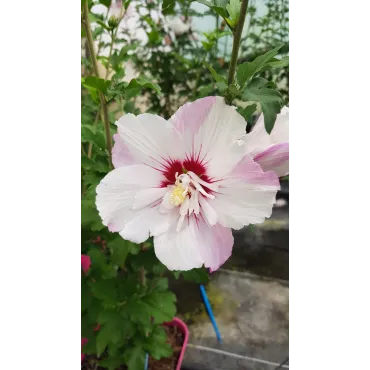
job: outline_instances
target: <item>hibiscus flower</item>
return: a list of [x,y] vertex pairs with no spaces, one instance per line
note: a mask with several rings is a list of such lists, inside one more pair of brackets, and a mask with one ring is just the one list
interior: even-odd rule
[[246,136],[246,147],[247,153],[250,153],[256,162],[261,166],[264,171],[272,170],[280,177],[288,175],[289,171],[289,107],[284,107],[278,115],[273,129],[270,135],[266,132],[264,124],[264,117],[261,115],[255,125],[251,133]]
[[[257,156],[265,153],[263,164],[277,152],[269,148],[276,143],[260,143],[254,147],[251,143],[256,132],[246,135],[246,122],[234,107],[226,105],[222,97],[208,97],[183,105],[168,121],[153,114],[125,115],[117,121],[118,133],[114,136],[113,161],[115,168],[98,184],[96,203],[104,225],[112,232],[119,232],[123,238],[139,244],[153,235],[155,252],[158,259],[171,270],[188,270],[203,266],[216,271],[231,255],[233,243],[232,229],[240,229],[245,225],[261,223],[270,216],[276,199],[276,193],[280,188],[278,176],[272,171],[265,172],[257,162]],[[253,151],[248,151],[249,144]]]

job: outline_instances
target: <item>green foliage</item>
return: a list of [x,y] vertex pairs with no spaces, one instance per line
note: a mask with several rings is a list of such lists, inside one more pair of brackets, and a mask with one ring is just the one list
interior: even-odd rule
[[125,351],[125,362],[127,365],[129,370],[141,370],[144,368],[145,360],[145,352],[141,345],[135,345],[137,346],[127,348]]
[[162,7],[162,13],[165,15],[174,14],[175,4],[176,6],[176,1],[174,0],[163,0]]
[[204,284],[208,282],[209,280],[209,276],[207,270],[204,268],[200,268],[198,269],[194,269],[187,271],[185,271],[181,272],[185,280],[190,281],[201,284]]
[[104,5],[108,8],[110,7],[111,3],[112,0],[99,0],[99,3]]
[[243,92],[242,95],[243,100],[248,101],[255,101],[260,103],[262,111],[264,115],[264,122],[266,130],[269,134],[271,132],[275,122],[277,114],[279,113],[282,107],[282,98],[281,94],[277,91],[268,87],[270,82],[260,77],[256,77],[246,87]]
[[144,348],[150,353],[153,358],[158,359],[165,357],[170,357],[172,354],[172,349],[167,340],[167,336],[165,331],[163,327],[157,326],[153,329],[151,334],[146,340],[144,344]]
[[100,91],[104,94],[106,94],[108,89],[110,85],[110,81],[105,80],[94,76],[88,76],[84,78],[82,78],[82,84],[86,87],[91,87],[96,89]]
[[250,119],[257,109],[257,105],[256,104],[252,104],[247,106],[243,109],[240,109],[239,112],[244,118],[247,122]]
[[241,2],[241,0],[230,0],[230,2],[226,7],[227,10],[230,16],[230,24],[231,26],[235,26],[238,22],[240,14]]
[[203,4],[207,6],[211,9],[217,14],[224,18],[226,18],[228,17],[228,13],[226,8],[228,4],[228,0],[197,0],[198,2]]
[[263,69],[272,58],[278,53],[279,49],[281,49],[282,45],[280,45],[275,48],[262,55],[261,55],[256,58],[251,62],[246,62],[238,66],[237,71],[237,80],[239,85],[243,87],[250,78],[251,78]]
[[139,94],[143,88],[147,88],[155,90],[155,91],[159,96],[161,92],[161,90],[160,86],[156,83],[155,83],[144,77],[142,77],[138,78],[132,79],[126,89],[126,93],[128,98],[133,97]]

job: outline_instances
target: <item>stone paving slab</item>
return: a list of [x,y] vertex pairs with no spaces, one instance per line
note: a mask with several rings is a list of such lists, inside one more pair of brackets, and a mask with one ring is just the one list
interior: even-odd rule
[[[229,352],[235,356],[212,352],[189,347],[185,355],[184,368],[222,370],[244,369],[271,370],[283,361],[288,356],[289,342],[288,334],[289,322],[289,288],[287,282],[273,279],[263,278],[252,274],[225,270],[213,274],[210,282],[206,288],[223,340],[221,344],[217,342],[214,330],[205,311],[201,305],[193,315],[183,314],[184,319],[188,322],[190,333],[189,343],[207,348]],[[273,365],[260,363],[239,357],[246,356],[274,363]]]

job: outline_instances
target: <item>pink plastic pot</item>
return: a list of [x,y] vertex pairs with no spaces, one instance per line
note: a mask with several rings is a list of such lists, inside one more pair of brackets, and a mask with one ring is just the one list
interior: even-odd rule
[[187,326],[183,321],[176,317],[172,320],[173,321],[163,324],[166,326],[172,326],[176,327],[182,332],[184,336],[184,340],[182,346],[182,347],[178,361],[176,368],[176,370],[181,370],[181,367],[183,360],[189,337],[189,331]]

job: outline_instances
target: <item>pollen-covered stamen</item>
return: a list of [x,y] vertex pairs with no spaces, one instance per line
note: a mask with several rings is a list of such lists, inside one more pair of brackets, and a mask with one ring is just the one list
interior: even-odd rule
[[210,184],[200,179],[197,175],[190,171],[189,172],[180,174],[176,173],[176,182],[172,187],[168,196],[169,201],[174,208],[180,206],[179,211],[180,215],[176,229],[178,231],[180,231],[186,216],[190,216],[193,212],[197,216],[200,212],[199,199],[199,193],[206,198],[213,199],[214,195],[208,193],[202,186],[203,185],[207,190],[216,191],[218,190],[218,186],[214,184]]
[[170,197],[170,201],[172,205],[177,206],[181,205],[185,199],[187,192],[186,192],[181,184],[175,186],[172,191]]

